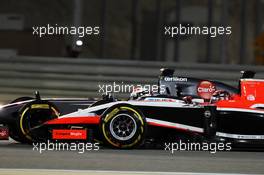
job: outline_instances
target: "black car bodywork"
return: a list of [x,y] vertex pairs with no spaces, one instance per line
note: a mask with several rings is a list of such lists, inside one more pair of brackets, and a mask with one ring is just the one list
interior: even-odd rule
[[[0,111],[0,123],[9,128],[10,133],[10,137],[17,141],[24,143],[32,142],[32,138],[28,138],[28,133],[37,128],[47,121],[79,110],[80,109],[85,109],[89,107],[112,102],[113,99],[106,98],[102,100],[98,101],[87,99],[41,99],[38,93],[37,93],[35,98],[23,97],[16,100],[2,107]],[[219,90],[225,91],[231,94],[238,93],[238,89],[220,82],[195,78],[183,77],[173,77],[173,70],[169,69],[162,69],[161,72],[158,83],[160,88],[160,92],[153,97],[164,98],[181,99],[186,96],[199,99],[208,100],[199,95],[199,93],[197,89],[202,82],[210,82],[214,87],[214,91]],[[193,115],[197,115],[197,109],[199,114],[204,112],[204,109],[195,108],[195,110],[187,110],[183,108],[179,108],[178,111],[185,118],[178,118],[180,123],[191,122],[195,124],[200,125],[203,120],[198,117],[194,118]],[[163,108],[162,110],[155,108],[140,106],[140,110],[147,113],[151,112],[157,114],[157,118],[162,117],[169,121],[173,118],[171,108]],[[102,114],[103,110],[99,110],[98,116]],[[188,117],[186,116],[186,112],[188,112]],[[165,89],[161,91],[161,87]],[[140,95],[139,99],[143,99]],[[29,113],[28,115],[24,115],[25,113]],[[154,129],[152,133],[155,133]]]

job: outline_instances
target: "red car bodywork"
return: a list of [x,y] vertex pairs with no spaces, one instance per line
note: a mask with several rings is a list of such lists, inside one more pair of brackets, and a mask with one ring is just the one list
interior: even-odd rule
[[227,108],[251,110],[255,110],[264,111],[264,80],[256,79],[243,79],[241,80],[240,81],[240,94],[233,94],[229,100],[222,100],[217,102],[216,104],[218,108]]

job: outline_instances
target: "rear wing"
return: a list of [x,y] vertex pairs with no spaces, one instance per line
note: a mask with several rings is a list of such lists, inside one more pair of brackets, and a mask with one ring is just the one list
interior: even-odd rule
[[254,78],[254,77],[256,73],[256,72],[248,70],[244,71],[241,71],[241,79],[243,79],[250,78],[248,79],[253,78]]

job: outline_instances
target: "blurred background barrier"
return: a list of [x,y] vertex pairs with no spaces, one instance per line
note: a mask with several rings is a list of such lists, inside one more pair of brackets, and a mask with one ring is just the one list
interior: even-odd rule
[[[187,63],[138,61],[102,59],[85,59],[80,58],[76,59],[63,58],[43,57],[13,56],[15,57],[0,57],[0,102],[5,103],[21,96],[33,96],[34,90],[39,90],[42,96],[47,97],[80,97],[84,98],[93,97],[100,97],[101,93],[99,93],[99,85],[113,85],[113,82],[120,85],[131,84],[137,85],[156,84],[158,83],[159,69],[163,67],[175,68],[175,75],[180,76],[187,76],[194,77],[217,80],[236,86],[240,75],[240,70],[253,70],[257,72],[257,78],[264,78],[264,71],[263,66],[246,66],[234,65],[212,64],[203,64]],[[116,93],[115,96],[121,98],[129,97],[128,93]]]
[[[174,62],[191,63],[236,64],[253,65],[264,65],[264,0],[258,0],[171,0],[118,0],[114,1],[104,0],[70,0],[66,1],[58,0],[28,0],[24,1],[18,0],[1,1],[0,12],[0,55],[21,55],[49,57],[73,57],[105,59],[117,59]],[[201,32],[182,32],[182,34],[171,37],[165,34],[165,27],[175,27],[175,34],[176,30],[179,26],[195,28],[210,27],[210,33],[217,37],[211,37],[211,35],[197,34]],[[84,35],[83,30],[70,34],[67,32],[54,32],[54,26],[61,28],[73,26],[76,28],[98,27],[100,31],[98,35]],[[34,34],[34,29],[42,27],[44,34],[47,26],[51,26],[49,34],[41,36]],[[231,34],[216,32],[216,27],[228,28],[231,30]],[[77,44],[77,40],[81,40],[83,44]]]

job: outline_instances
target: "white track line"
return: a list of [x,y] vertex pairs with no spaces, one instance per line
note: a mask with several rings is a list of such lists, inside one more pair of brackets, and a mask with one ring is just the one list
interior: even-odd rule
[[[117,174],[130,175],[147,175],[151,174],[168,175],[250,175],[248,174],[230,173],[206,173],[186,172],[161,172],[141,171],[115,171],[87,170],[69,170],[49,169],[10,169],[0,168],[0,175],[24,175],[39,174],[43,175],[48,173],[50,175],[58,175],[64,173],[62,174],[69,175],[75,175],[77,174],[82,175],[84,174],[89,175],[93,174],[98,175],[113,175]],[[251,175],[253,175],[254,174],[249,174]]]

